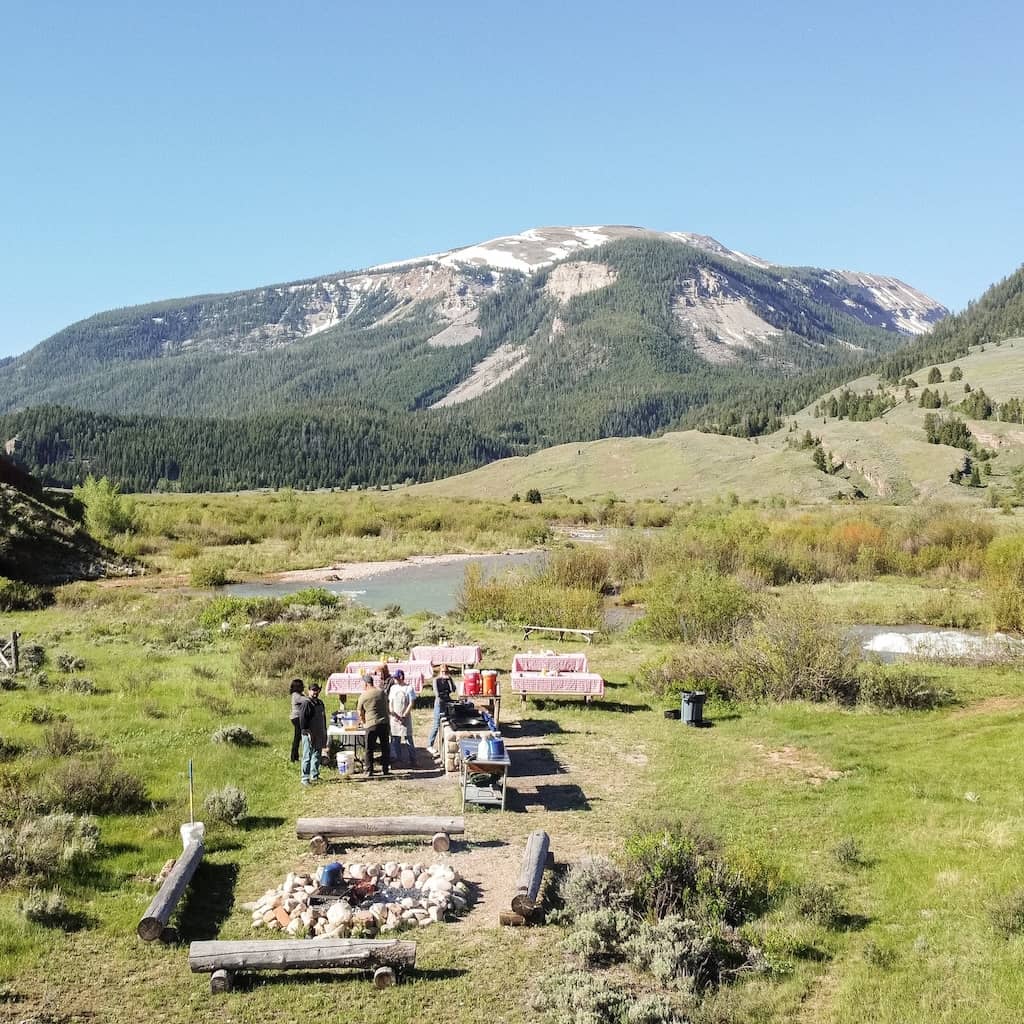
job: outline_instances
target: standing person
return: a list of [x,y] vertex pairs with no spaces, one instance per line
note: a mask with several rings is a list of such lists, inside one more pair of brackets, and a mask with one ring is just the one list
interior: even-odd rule
[[290,684],[291,708],[290,718],[293,726],[293,736],[290,759],[292,763],[298,763],[301,740],[301,728],[299,720],[302,706],[306,699],[304,692],[304,682],[300,679],[293,679]]
[[403,739],[407,747],[406,757],[410,766],[415,765],[415,752],[412,736],[412,718],[411,711],[415,698],[415,691],[413,687],[404,683],[404,671],[396,670],[388,699],[390,718],[391,742],[391,758],[393,762],[399,761]]
[[319,697],[321,687],[318,683],[313,683],[310,688],[310,692],[300,711],[300,723],[302,738],[301,784],[306,786],[319,780],[320,759],[321,751],[327,744],[326,709]]
[[372,675],[363,675],[364,690],[359,699],[357,706],[360,722],[366,730],[366,738],[367,776],[374,776],[374,747],[379,744],[382,769],[382,775],[390,775],[390,739],[388,702],[382,690],[376,687]]
[[440,719],[442,712],[446,710],[455,690],[454,684],[449,674],[447,665],[442,665],[440,674],[434,680],[433,684],[435,695],[434,711],[432,728],[428,738],[428,751],[436,756],[437,752],[435,745],[440,725]]

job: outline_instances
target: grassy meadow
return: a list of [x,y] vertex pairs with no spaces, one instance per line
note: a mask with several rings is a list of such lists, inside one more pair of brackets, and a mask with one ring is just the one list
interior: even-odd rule
[[[600,500],[436,503],[402,495],[269,495],[135,498],[136,532],[120,542],[161,571],[132,585],[74,584],[57,590],[49,607],[0,613],[0,635],[19,629],[30,664],[0,692],[0,1021],[255,1021],[332,1016],[390,1022],[450,1020],[457,1004],[502,1024],[627,1021],[751,1024],[755,1022],[1008,1024],[1020,1018],[1024,945],[1024,801],[1019,737],[1024,718],[1024,676],[1015,657],[957,664],[866,665],[843,645],[841,624],[872,621],[1019,629],[1022,555],[1014,518],[989,512],[864,506],[815,510],[722,502],[680,507]],[[602,633],[587,654],[608,682],[604,701],[504,702],[502,724],[515,764],[510,811],[467,811],[467,838],[448,856],[477,889],[471,911],[452,923],[417,930],[417,969],[404,984],[379,992],[357,973],[252,976],[230,995],[210,997],[207,978],[187,971],[188,939],[256,937],[245,907],[291,872],[320,864],[293,835],[298,815],[458,814],[457,785],[425,768],[376,783],[324,773],[322,784],[303,791],[288,757],[287,679],[321,677],[350,657],[390,652],[442,635],[481,642],[486,663],[505,670],[523,644],[518,622],[560,614],[597,627],[611,601],[637,608],[636,625]],[[308,593],[292,601],[230,601],[186,585],[195,567],[216,564],[237,576],[369,558],[542,545],[554,553],[538,575],[487,582],[469,573],[453,617],[364,612]],[[656,943],[665,923],[646,902],[612,919],[561,901],[550,884],[547,922],[527,929],[499,929],[528,833],[547,829],[562,877],[587,856],[608,857],[636,889],[675,877],[681,917],[669,920],[722,975],[700,985]],[[197,818],[206,795],[231,783],[246,793],[248,811],[237,825],[208,819],[206,858],[176,918],[182,945],[144,944],[134,934],[163,862],[181,849],[177,826],[188,819],[186,765],[196,765]],[[40,820],[69,807],[99,826],[74,849],[42,837]],[[664,715],[693,684],[707,687],[709,728],[689,729]],[[339,860],[431,860],[420,844],[379,842],[350,848]],[[645,836],[681,838],[679,848],[656,844],[654,868],[642,868],[637,852]],[[252,731],[250,746],[213,742],[214,732],[235,723]],[[573,544],[566,529],[608,527],[604,545]],[[50,918],[25,911],[57,887],[64,903]],[[422,748],[430,718],[429,696],[416,711],[416,739]]]

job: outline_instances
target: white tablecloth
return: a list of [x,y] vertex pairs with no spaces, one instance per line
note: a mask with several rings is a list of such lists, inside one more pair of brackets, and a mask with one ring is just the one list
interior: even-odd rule
[[587,656],[583,653],[551,654],[528,652],[513,655],[512,672],[542,672],[547,671],[570,672],[588,672]]
[[482,661],[482,654],[480,646],[470,645],[421,645],[412,648],[410,654],[412,661],[426,661],[433,665],[446,665],[453,666],[476,665]]

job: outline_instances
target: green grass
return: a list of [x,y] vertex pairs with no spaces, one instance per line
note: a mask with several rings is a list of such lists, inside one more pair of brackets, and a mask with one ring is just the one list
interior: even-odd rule
[[[715,727],[693,731],[663,717],[665,706],[631,682],[640,664],[667,658],[674,648],[620,633],[590,647],[591,662],[608,680],[607,700],[590,707],[573,700],[502,709],[510,738],[519,720],[533,730],[527,745],[549,752],[562,768],[556,784],[577,787],[585,803],[561,810],[534,801],[528,813],[470,813],[468,851],[452,856],[490,866],[492,890],[515,873],[526,834],[544,828],[563,864],[591,852],[616,854],[641,818],[695,818],[737,858],[767,861],[794,887],[807,883],[839,886],[849,925],[833,930],[801,916],[792,896],[746,927],[752,940],[769,950],[776,974],[748,978],[708,998],[722,1024],[747,1022],[1010,1024],[1018,1019],[1024,988],[1019,968],[1024,938],[1003,936],[993,924],[989,908],[1023,886],[1024,813],[1019,748],[1024,716],[1024,679],[1009,669],[924,666],[960,703],[940,711],[883,713],[802,703],[706,707]],[[238,657],[243,633],[195,632],[202,596],[147,584],[123,588],[73,587],[77,603],[0,616],[0,634],[16,629],[51,652],[50,682],[60,682],[52,659],[58,650],[82,658],[96,695],[27,688],[5,691],[2,736],[25,749],[0,772],[44,786],[56,765],[41,752],[45,727],[21,721],[25,708],[43,704],[64,715],[145,781],[151,810],[101,819],[101,854],[90,871],[59,883],[87,926],[68,935],[24,922],[14,911],[23,883],[0,890],[0,992],[23,1001],[0,1004],[0,1014],[128,1022],[144,1015],[167,1021],[296,1020],[325,1015],[390,1022],[449,1020],[458,1005],[508,1024],[537,1020],[530,1001],[539,977],[565,959],[558,927],[499,930],[493,902],[452,925],[418,931],[418,970],[407,985],[376,993],[363,977],[326,973],[314,979],[266,976],[228,997],[210,998],[206,978],[188,973],[185,948],[143,945],[133,931],[154,890],[148,879],[180,848],[178,825],[188,817],[185,771],[190,757],[196,765],[196,800],[230,783],[247,792],[250,818],[240,828],[210,824],[207,856],[193,888],[207,900],[187,901],[180,927],[186,937],[250,938],[249,915],[242,907],[294,870],[318,863],[293,836],[297,815],[453,814],[460,806],[451,780],[370,786],[336,779],[304,792],[288,759],[287,676],[276,681],[279,697],[245,687]],[[980,585],[945,571],[932,578],[891,577],[808,586],[838,620],[890,622],[986,614]],[[487,663],[505,668],[522,644],[519,633],[453,622],[485,645]],[[252,730],[259,742],[251,749],[211,743],[213,730],[236,721]],[[864,863],[844,866],[833,851],[850,837],[859,845]],[[417,738],[422,743],[430,709],[417,711]]]

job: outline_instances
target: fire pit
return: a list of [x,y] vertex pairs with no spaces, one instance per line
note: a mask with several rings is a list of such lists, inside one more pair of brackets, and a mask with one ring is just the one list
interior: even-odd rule
[[353,863],[340,865],[340,872],[321,869],[318,875],[332,880],[333,884],[324,884],[307,874],[290,873],[279,888],[268,890],[257,903],[252,915],[252,927],[281,930],[292,936],[366,937],[443,922],[447,915],[464,911],[469,903],[469,888],[453,867],[445,864],[402,863],[390,861],[382,864]]

